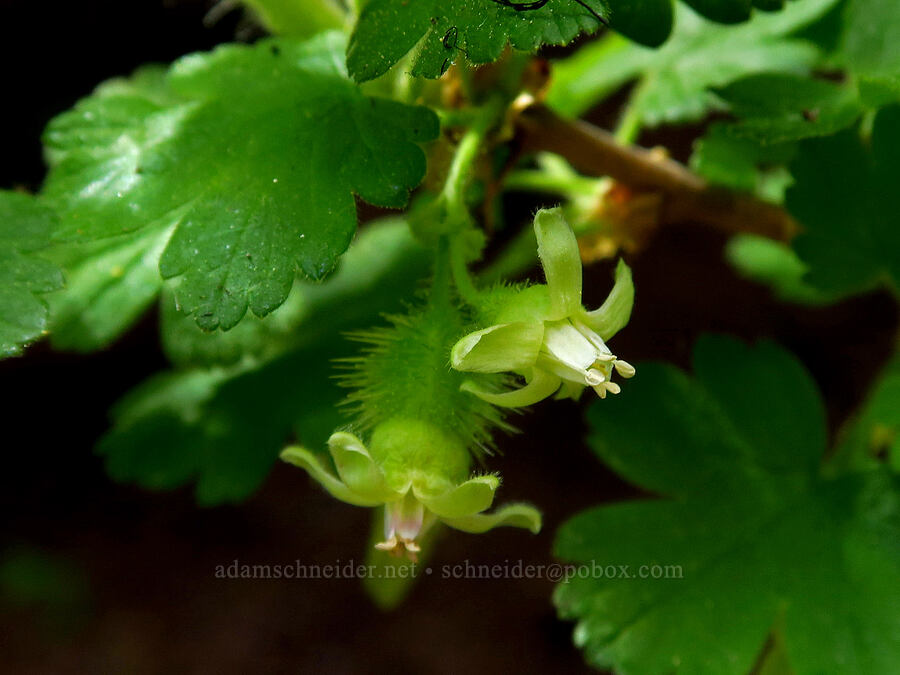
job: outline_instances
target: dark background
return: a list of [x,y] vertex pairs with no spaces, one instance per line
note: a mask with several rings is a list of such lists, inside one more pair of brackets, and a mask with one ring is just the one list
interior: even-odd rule
[[[4,468],[0,472],[0,559],[7,566],[0,576],[0,670],[17,673],[308,672],[350,673],[579,672],[586,670],[570,641],[571,626],[556,619],[550,601],[552,583],[542,580],[446,580],[424,577],[405,605],[391,614],[375,610],[355,581],[216,580],[214,566],[233,562],[329,564],[363,559],[369,514],[329,498],[296,469],[278,466],[258,494],[240,506],[198,509],[189,490],[156,494],[110,483],[91,447],[106,427],[108,406],[144,378],[166,365],[158,346],[156,316],[149,316],[107,352],[91,355],[56,354],[40,343],[22,358],[0,362]],[[722,259],[722,237],[689,224],[663,232],[634,263],[638,300],[631,325],[616,338],[615,350],[632,362],[659,357],[686,366],[695,336],[708,330],[777,339],[803,358],[824,391],[833,427],[851,412],[890,350],[897,325],[896,306],[886,294],[871,294],[827,309],[811,310],[775,302],[765,289],[737,279]],[[62,2],[0,1],[3,63],[0,188],[38,188],[43,174],[39,137],[46,122],[108,77],[127,74],[142,62],[164,62],[232,38],[240,23],[236,12],[210,27],[202,22],[210,3],[195,0],[121,0]],[[524,433],[514,439],[502,439],[504,484],[499,500],[527,499],[545,509],[545,530],[540,536],[505,529],[481,537],[449,532],[441,539],[431,567],[468,560],[473,564],[549,563],[553,531],[565,518],[590,505],[636,494],[596,462],[583,442],[581,411],[571,404],[549,403],[519,421]],[[609,266],[595,265],[587,270],[586,305],[598,304],[609,283]],[[694,131],[663,129],[643,142],[664,142],[678,153],[688,152]],[[9,560],[25,560],[26,574],[11,574]],[[602,110],[594,121],[610,122]]]

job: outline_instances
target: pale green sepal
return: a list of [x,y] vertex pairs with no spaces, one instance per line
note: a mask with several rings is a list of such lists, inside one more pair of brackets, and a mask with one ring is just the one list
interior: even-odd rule
[[554,398],[558,400],[570,399],[575,401],[579,400],[585,388],[585,385],[563,380],[563,381],[559,390]]
[[532,379],[524,387],[514,390],[501,393],[493,393],[480,388],[475,382],[468,380],[461,385],[460,389],[473,394],[487,402],[500,407],[525,407],[538,402],[554,394],[561,385],[561,379],[556,375],[540,369],[534,369]]
[[423,503],[426,508],[440,518],[459,518],[482,512],[489,508],[493,501],[495,492],[500,482],[496,475],[486,475],[470,479],[447,492],[436,496],[429,496],[416,493],[416,497]]
[[581,309],[582,283],[582,266],[576,237],[572,229],[562,215],[561,208],[542,210],[535,215],[534,227],[538,245],[538,252],[550,292],[551,308],[550,320],[557,320],[571,315]]
[[519,322],[528,322],[532,323],[543,322],[550,313],[551,303],[549,289],[545,284],[538,284],[516,289],[512,298],[508,299],[489,323],[494,324],[501,324]]
[[341,479],[352,492],[365,499],[378,503],[398,500],[403,495],[388,487],[382,470],[374,461],[365,446],[359,438],[349,432],[335,432],[328,440],[329,450]]
[[516,322],[494,326],[468,334],[457,342],[451,350],[451,365],[457,370],[470,372],[495,373],[525,369],[534,364],[540,350],[544,332],[543,322]]
[[461,518],[449,519],[442,519],[445,524],[455,529],[474,534],[482,533],[497,527],[516,527],[527,529],[536,535],[540,531],[542,523],[541,513],[531,505],[523,503],[512,503],[504,506],[489,514],[475,514]]
[[631,271],[627,264],[620,259],[616,269],[614,287],[604,303],[596,310],[584,313],[584,322],[606,342],[611,338],[629,322],[634,301],[634,286]]
[[281,452],[280,458],[285,461],[304,470],[330,494],[337,499],[346,503],[357,506],[368,507],[379,505],[382,501],[367,499],[354,493],[339,479],[323,467],[319,459],[311,452],[301,446],[290,446]]

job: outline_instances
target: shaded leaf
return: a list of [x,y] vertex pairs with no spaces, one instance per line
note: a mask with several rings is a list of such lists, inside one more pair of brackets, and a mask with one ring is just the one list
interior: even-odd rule
[[344,259],[339,271],[319,286],[308,285],[294,293],[300,301],[285,317],[276,316],[261,323],[246,322],[230,333],[205,334],[183,317],[170,317],[164,329],[167,352],[184,366],[237,361],[228,367],[194,368],[157,375],[126,396],[113,411],[114,426],[101,440],[97,450],[106,457],[107,470],[115,480],[137,483],[151,489],[170,489],[196,481],[198,502],[208,504],[245,499],[259,486],[285,444],[294,437],[310,447],[322,447],[335,428],[344,421],[337,407],[343,395],[334,381],[333,359],[351,356],[354,348],[339,332],[367,324],[382,312],[399,310],[418,280],[426,273],[428,257],[413,243],[406,224],[396,220],[372,225],[363,231]]
[[896,89],[900,72],[900,11],[895,0],[848,0],[844,14],[844,28],[841,51],[846,66],[860,76],[893,84]]
[[674,21],[674,0],[609,0],[610,13],[609,22],[611,28],[626,37],[640,44],[652,47],[660,46],[671,34]]
[[574,55],[556,64],[548,101],[558,112],[577,117],[631,81],[637,81],[630,105],[641,123],[647,126],[701,119],[710,110],[720,107],[707,90],[712,87],[722,87],[751,73],[772,72],[807,73],[819,56],[818,49],[810,42],[790,36],[826,13],[837,0],[798,0],[787,5],[783,11],[772,14],[757,13],[750,21],[738,26],[724,26],[705,20],[683,5],[677,7],[675,28],[671,38],[659,49],[650,49],[633,44],[618,35],[609,35],[581,49]]
[[691,168],[712,183],[738,190],[755,193],[760,198],[780,204],[791,179],[786,167],[795,154],[795,143],[763,144],[754,139],[732,134],[728,124],[715,123],[708,128],[705,135],[696,142],[690,162]]
[[318,349],[297,351],[269,362],[263,367],[230,375],[222,371],[193,371],[164,374],[152,379],[127,396],[113,411],[114,428],[99,441],[98,452],[107,457],[107,471],[116,481],[135,482],[148,489],[170,489],[196,481],[197,501],[204,505],[243,500],[251,494],[268,474],[281,448],[291,439],[294,422],[313,412],[309,429],[302,422],[296,431],[310,444],[322,444],[330,431],[322,435],[321,425],[335,426],[341,419],[335,408],[341,395],[329,377],[331,358],[346,355],[335,345],[321,345]]
[[843,295],[860,292],[885,284],[896,289],[900,273],[900,221],[891,201],[900,175],[900,167],[894,150],[900,142],[900,106],[884,109],[875,117],[870,143],[864,143],[857,130],[849,130],[832,137],[808,140],[801,144],[798,156],[791,169],[795,182],[786,195],[787,207],[805,229],[794,242],[794,249],[809,268],[807,281],[825,293]]
[[832,464],[856,470],[867,469],[886,463],[893,471],[900,472],[900,355],[895,355],[884,367],[862,406],[841,431]]
[[783,300],[806,305],[822,305],[832,303],[837,298],[817,289],[804,280],[808,268],[787,244],[754,235],[741,234],[731,238],[726,247],[726,257],[742,277],[770,286],[777,297]]
[[854,124],[862,112],[857,92],[852,88],[821,80],[793,75],[768,73],[748,76],[714,92],[728,103],[730,110],[740,121],[725,128],[730,134],[765,144],[777,144],[814,137],[831,135]]
[[750,17],[752,4],[749,0],[683,0],[700,14],[711,20],[723,23],[739,23],[746,20]]

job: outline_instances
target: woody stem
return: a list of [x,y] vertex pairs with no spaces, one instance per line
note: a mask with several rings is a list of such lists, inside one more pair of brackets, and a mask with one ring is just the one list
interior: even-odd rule
[[798,232],[798,225],[784,209],[746,194],[711,185],[680,163],[636,146],[619,144],[612,134],[582,121],[562,119],[546,106],[534,105],[522,111],[516,123],[524,141],[526,150],[533,152],[551,152],[563,156],[578,170],[589,175],[608,176],[636,190],[656,192],[662,195],[663,201],[659,214],[660,225],[692,222],[703,224],[730,233],[742,232],[755,234],[781,241],[788,241]]

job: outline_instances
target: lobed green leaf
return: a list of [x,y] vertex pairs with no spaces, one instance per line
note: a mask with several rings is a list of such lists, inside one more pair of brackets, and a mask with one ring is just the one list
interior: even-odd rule
[[409,296],[411,287],[428,274],[428,254],[412,237],[405,219],[391,218],[374,222],[364,227],[339,262],[335,272],[320,284],[298,279],[288,301],[264,319],[249,316],[229,332],[208,332],[201,330],[190,317],[179,311],[171,297],[163,296],[161,333],[163,348],[169,359],[179,367],[229,365],[246,359],[263,360],[288,348],[310,343],[372,318],[375,312],[402,306],[399,300]]
[[[186,56],[165,73],[140,74],[131,82],[104,88],[52,122],[44,137],[53,166],[43,193],[62,213],[58,238],[81,243],[109,239],[107,254],[124,259],[111,265],[142,275],[154,262],[156,247],[165,243],[158,261],[161,276],[172,279],[177,302],[204,330],[233,328],[249,310],[263,317],[285,301],[299,271],[317,280],[325,276],[348,245],[357,224],[353,193],[376,205],[400,208],[424,175],[426,158],[417,144],[437,136],[437,118],[426,109],[364,96],[347,77],[342,61],[345,40],[332,32],[306,42],[273,39],[251,46],[227,45],[210,53]],[[137,314],[152,291],[148,279],[127,313]],[[139,257],[137,238],[144,238],[146,256]],[[86,297],[101,290],[85,289]]]
[[[591,441],[598,454],[626,478],[676,498],[637,501],[594,508],[573,518],[561,528],[555,547],[559,557],[582,564],[587,573],[574,575],[558,587],[555,598],[562,616],[579,621],[574,636],[592,664],[627,674],[675,673],[741,675],[752,670],[771,632],[777,632],[786,659],[797,675],[839,671],[850,674],[892,672],[900,668],[900,618],[895,611],[900,597],[900,483],[880,469],[826,480],[818,470],[825,443],[824,413],[814,384],[797,361],[782,349],[766,342],[752,349],[730,338],[704,338],[697,344],[693,379],[670,366],[644,365],[626,396],[597,403],[588,413],[594,430]],[[625,566],[627,577],[596,573],[597,568]]]
[[609,12],[604,0],[583,0],[590,9],[574,0],[550,0],[541,7],[527,10],[516,10],[513,5],[528,5],[512,0],[509,4],[488,0],[372,0],[362,9],[348,48],[347,63],[351,76],[358,81],[370,80],[385,73],[415,47],[411,74],[432,78],[441,76],[453,62],[464,55],[472,64],[482,64],[497,60],[508,43],[518,50],[533,51],[545,44],[564,45],[583,32],[595,32],[601,25],[596,15],[607,18]]

